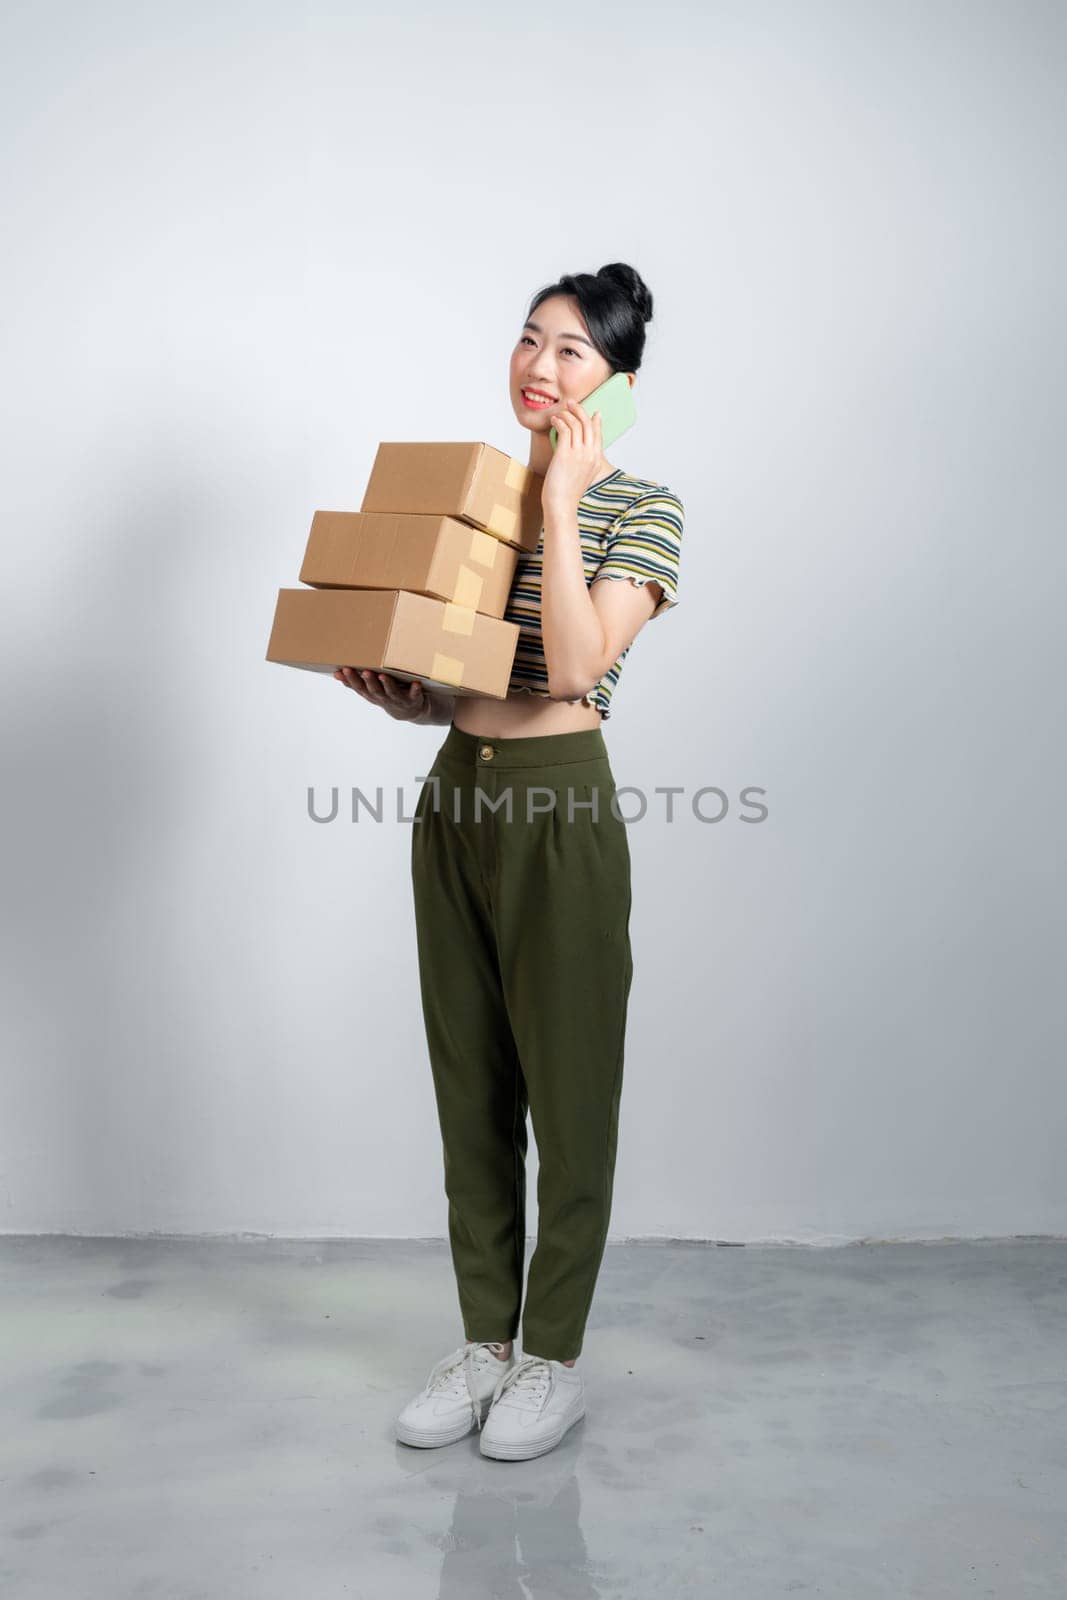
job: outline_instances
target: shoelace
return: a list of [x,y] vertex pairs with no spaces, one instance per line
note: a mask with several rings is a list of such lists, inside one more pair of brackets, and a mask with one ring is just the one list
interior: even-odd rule
[[526,1355],[500,1377],[493,1395],[493,1405],[505,1391],[511,1391],[511,1401],[523,1409],[537,1410],[551,1390],[554,1380],[554,1372],[549,1362],[544,1358]]
[[436,1392],[442,1394],[457,1395],[461,1392],[460,1384],[466,1388],[478,1429],[482,1428],[481,1404],[474,1390],[472,1376],[474,1358],[483,1347],[498,1351],[504,1347],[498,1342],[485,1342],[461,1346],[434,1365],[425,1387],[425,1394]]

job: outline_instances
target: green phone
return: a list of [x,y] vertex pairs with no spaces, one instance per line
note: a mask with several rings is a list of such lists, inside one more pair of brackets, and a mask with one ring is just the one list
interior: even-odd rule
[[[600,414],[602,419],[602,442],[605,449],[637,421],[632,389],[625,372],[617,372],[579,402],[582,408],[589,416]],[[555,426],[550,429],[550,439],[553,450],[557,447],[558,437]]]

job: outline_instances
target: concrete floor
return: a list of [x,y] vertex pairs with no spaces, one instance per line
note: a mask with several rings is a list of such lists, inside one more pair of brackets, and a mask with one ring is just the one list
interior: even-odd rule
[[1016,1597],[1067,1595],[1067,1241],[1040,1240],[825,1248],[608,1245],[581,1358],[588,1413],[555,1450],[526,1464],[482,1459],[475,1434],[441,1450],[413,1450],[392,1437],[393,1415],[463,1335],[445,1243],[33,1239],[1,1238],[0,1591],[5,1600],[446,1600],[761,1600],[767,1596]]

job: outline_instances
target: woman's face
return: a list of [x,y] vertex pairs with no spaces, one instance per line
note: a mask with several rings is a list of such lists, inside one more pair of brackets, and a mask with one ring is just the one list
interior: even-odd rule
[[[569,399],[581,400],[612,375],[612,368],[591,342],[586,324],[575,299],[557,294],[540,302],[524,325],[511,358],[509,376],[511,404],[520,422],[532,432],[547,435],[562,403]],[[523,390],[540,390],[526,399]]]

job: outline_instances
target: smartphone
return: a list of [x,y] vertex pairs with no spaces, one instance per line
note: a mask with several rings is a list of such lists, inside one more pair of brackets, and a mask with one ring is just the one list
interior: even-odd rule
[[[579,402],[582,408],[590,417],[600,413],[602,420],[602,444],[605,449],[637,421],[632,389],[625,372],[617,372]],[[556,428],[552,427],[549,434],[553,450],[557,447],[558,437]]]

